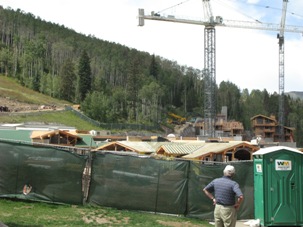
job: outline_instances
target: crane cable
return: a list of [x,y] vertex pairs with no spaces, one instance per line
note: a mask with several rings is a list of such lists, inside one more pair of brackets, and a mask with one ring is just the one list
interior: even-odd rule
[[[221,1],[223,0],[217,0],[217,2],[226,7],[232,8],[234,10],[246,17],[251,19],[257,22],[261,23],[263,23],[259,21],[259,20],[252,17],[248,15],[243,13],[243,12],[236,9],[236,8],[226,4],[226,1],[227,1],[234,3],[234,1],[228,0],[225,0],[225,2]],[[267,5],[256,4],[250,3],[245,2],[247,1],[242,0],[238,0],[238,1],[243,3],[244,4],[257,7],[263,8],[267,9],[276,10],[280,12],[282,9],[280,8],[274,7]],[[289,12],[287,11],[286,13],[291,15],[294,16],[298,17],[303,18],[303,15],[298,14],[293,12]]]
[[172,6],[159,11],[156,13],[161,13],[162,12],[170,9],[176,7],[185,3],[191,0],[187,0],[185,1],[184,1]]
[[[242,0],[238,0],[238,1],[243,3],[244,4],[253,6],[262,8],[276,10],[280,11],[283,9],[275,7],[274,7],[267,5],[256,4],[250,3],[245,2],[247,1]],[[223,3],[222,0],[217,0],[218,4],[220,1],[220,4],[225,6],[226,7],[233,8],[233,10],[234,10],[248,18],[249,18],[257,22],[261,23],[263,23],[258,20],[248,15],[243,13],[243,12],[236,9],[236,8],[226,4],[227,3]],[[157,13],[161,13],[162,12],[170,9],[181,5],[191,0],[186,0],[177,4],[166,8],[157,12]],[[285,12],[288,14],[298,17],[303,18],[303,15],[298,14],[293,12]],[[225,0],[230,2],[233,0]]]
[[243,13],[243,12],[236,9],[236,8],[226,4],[226,3],[221,2],[223,1],[217,0],[218,3],[224,6],[232,9],[236,11],[240,14],[244,16],[253,20],[254,21],[258,22],[259,23],[263,23],[257,19],[254,18],[248,15]]

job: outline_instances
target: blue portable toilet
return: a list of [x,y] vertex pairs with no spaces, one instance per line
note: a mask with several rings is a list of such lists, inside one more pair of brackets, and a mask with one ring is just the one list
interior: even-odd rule
[[263,226],[296,226],[303,225],[303,182],[302,173],[303,153],[297,149],[281,146],[277,146],[273,147],[263,148],[253,153],[254,161],[254,203],[255,219],[260,219],[260,224]]

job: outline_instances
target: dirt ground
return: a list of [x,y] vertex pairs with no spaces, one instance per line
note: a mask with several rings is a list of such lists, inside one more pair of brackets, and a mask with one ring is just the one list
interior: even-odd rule
[[7,107],[9,112],[30,112],[48,110],[60,110],[64,108],[62,106],[60,107],[52,105],[53,106],[45,105],[39,105],[35,104],[23,103],[15,100],[9,99],[11,98],[0,97],[0,107]]
[[4,106],[8,107],[9,112],[29,111],[33,110],[37,110],[39,109],[39,105],[24,103],[19,102],[11,99],[9,98],[0,97],[0,106]]

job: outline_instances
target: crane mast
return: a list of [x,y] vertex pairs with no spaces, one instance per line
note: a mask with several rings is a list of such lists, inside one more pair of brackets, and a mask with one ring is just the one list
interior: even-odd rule
[[157,13],[156,14],[152,12],[151,15],[144,15],[144,9],[139,9],[139,13],[138,17],[139,21],[139,26],[144,26],[144,19],[151,20],[199,25],[205,26],[204,33],[204,64],[203,75],[205,88],[204,105],[204,135],[212,137],[216,135],[214,130],[216,111],[216,39],[215,28],[216,26],[223,27],[254,29],[268,31],[278,31],[279,47],[279,91],[280,95],[279,106],[279,117],[280,129],[284,132],[283,124],[284,126],[284,32],[303,33],[303,27],[297,26],[285,25],[286,9],[288,0],[283,0],[283,11],[281,23],[280,25],[277,24],[246,21],[226,20],[219,16],[213,17],[210,5],[209,0],[202,0],[204,7],[204,13],[207,19],[201,20],[197,20],[177,18],[173,16],[163,16]]
[[285,79],[284,74],[285,70],[284,63],[284,36],[285,24],[288,0],[283,0],[282,14],[280,26],[280,31],[277,36],[278,40],[279,48],[279,114],[278,118],[279,126],[279,132],[280,142],[284,142],[285,139],[284,134],[284,85]]
[[211,10],[210,0],[202,0],[204,13],[204,16],[208,22],[205,24],[204,33],[204,68],[203,72],[204,84],[204,127],[203,126],[204,136],[215,137],[215,129],[216,103],[216,38],[215,23],[213,19],[212,8]]
[[215,137],[215,131],[214,124],[215,126],[216,106],[216,61],[215,54],[216,50],[215,39],[216,41],[215,32],[215,28],[212,24],[205,27],[204,32],[204,68],[203,72],[204,84],[204,126],[203,128],[204,132],[204,136]]

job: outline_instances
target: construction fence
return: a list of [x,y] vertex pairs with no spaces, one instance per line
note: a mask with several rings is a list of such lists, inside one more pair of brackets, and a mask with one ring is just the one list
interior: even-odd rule
[[[223,170],[227,163],[220,163],[198,162],[183,160],[161,160],[144,156],[135,156],[123,153],[97,152],[88,152],[84,155],[80,155],[62,148],[49,147],[2,141],[0,145],[0,198],[15,198],[25,200],[64,204],[93,205],[159,213],[165,213],[203,219],[213,219],[213,208],[212,201],[201,191],[212,179],[222,176]],[[251,160],[247,162],[232,162],[236,169],[235,180],[239,183],[245,198],[237,218],[246,219],[254,218],[253,183],[253,164]]]

